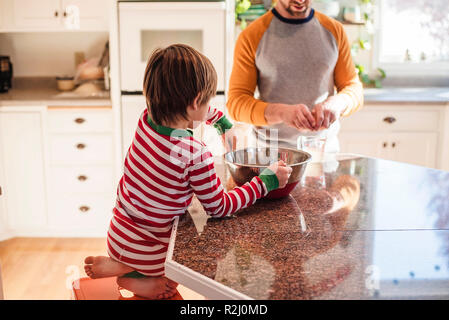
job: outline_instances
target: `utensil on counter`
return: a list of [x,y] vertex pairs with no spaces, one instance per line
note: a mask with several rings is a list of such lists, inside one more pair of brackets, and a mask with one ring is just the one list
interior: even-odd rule
[[75,85],[74,77],[56,77],[57,86],[58,90],[63,91],[69,91],[74,89]]
[[300,181],[304,173],[306,167],[311,158],[309,153],[299,150],[284,148],[246,148],[239,150],[229,152],[224,155],[224,161],[235,183],[240,186],[250,181],[253,177],[258,175],[272,163],[282,159],[288,166],[292,167],[292,172],[286,186],[282,188],[274,190],[268,193],[267,198],[274,199],[280,198],[288,196]]

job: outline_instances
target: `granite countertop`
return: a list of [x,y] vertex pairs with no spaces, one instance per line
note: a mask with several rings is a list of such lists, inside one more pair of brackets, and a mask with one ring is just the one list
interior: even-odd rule
[[109,91],[101,91],[91,96],[83,96],[72,92],[64,92],[58,91],[55,78],[37,78],[18,78],[14,80],[12,88],[6,93],[0,93],[0,107],[5,106],[85,106],[106,106],[111,105],[110,95]]
[[364,88],[364,97],[365,103],[386,103],[384,102],[401,103],[449,103],[449,87],[387,87],[383,88]]
[[[256,299],[449,299],[449,172],[442,171],[385,160],[340,155],[325,166],[333,169],[324,174],[325,188],[310,184],[310,177],[304,185],[298,185],[288,197],[276,200],[260,199],[254,205],[241,211],[231,218],[217,219],[207,217],[198,201],[194,201],[189,213],[179,220],[175,236],[172,257],[167,260],[167,265],[181,265],[176,280],[181,283],[185,270],[189,270],[189,280],[184,285],[192,284],[193,279],[199,283],[210,282],[207,287],[218,289],[229,288],[245,297]],[[232,188],[232,180],[222,165],[217,164],[217,172],[228,188]]]

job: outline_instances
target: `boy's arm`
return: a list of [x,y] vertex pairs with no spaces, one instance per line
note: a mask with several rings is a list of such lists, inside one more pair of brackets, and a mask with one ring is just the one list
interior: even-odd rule
[[216,129],[219,135],[221,136],[222,142],[225,148],[225,152],[229,152],[234,150],[237,145],[237,137],[233,129],[233,123],[229,121],[223,112],[210,106],[208,112],[206,119],[206,124],[213,125]]
[[224,114],[224,113],[215,108],[209,106],[206,123],[208,125],[213,125],[217,130],[219,134],[220,135],[224,134],[227,130],[231,129],[233,125],[227,118]]
[[249,182],[228,192],[225,192],[220,180],[216,173],[214,165],[213,156],[205,147],[195,159],[194,157],[189,170],[189,183],[208,215],[215,217],[223,217],[231,215],[241,209],[253,204],[256,200],[264,196],[270,191],[278,188],[279,183],[275,174],[269,169],[264,170],[260,175],[255,177]]

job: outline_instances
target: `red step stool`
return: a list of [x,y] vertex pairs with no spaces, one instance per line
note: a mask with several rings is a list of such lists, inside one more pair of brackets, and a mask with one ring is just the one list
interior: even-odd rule
[[[75,281],[72,284],[72,299],[77,300],[148,300],[148,299],[133,295],[128,290],[120,289],[116,282],[116,277],[103,278],[97,279],[93,279],[86,277]],[[171,298],[163,300],[184,300],[177,290],[177,293]],[[123,290],[130,294],[125,296],[121,292]]]

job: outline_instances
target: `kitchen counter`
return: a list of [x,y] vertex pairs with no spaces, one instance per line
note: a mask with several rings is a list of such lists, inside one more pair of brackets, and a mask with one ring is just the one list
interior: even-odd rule
[[449,87],[387,87],[383,88],[368,88],[364,89],[364,97],[365,103],[416,103],[449,104]]
[[109,91],[102,91],[97,93],[96,96],[81,96],[71,92],[62,92],[57,90],[55,78],[20,78],[14,80],[13,87],[6,93],[0,93],[0,107],[5,106],[110,106],[111,103]]
[[[276,200],[262,199],[233,217],[222,219],[208,218],[196,199],[187,214],[175,223],[166,264],[166,276],[212,299],[449,299],[449,172],[441,171],[397,162],[339,154],[333,161],[335,170],[325,173],[326,188],[319,188],[311,184],[296,187],[289,197]],[[217,173],[228,187],[232,188],[232,179],[219,163]]]

